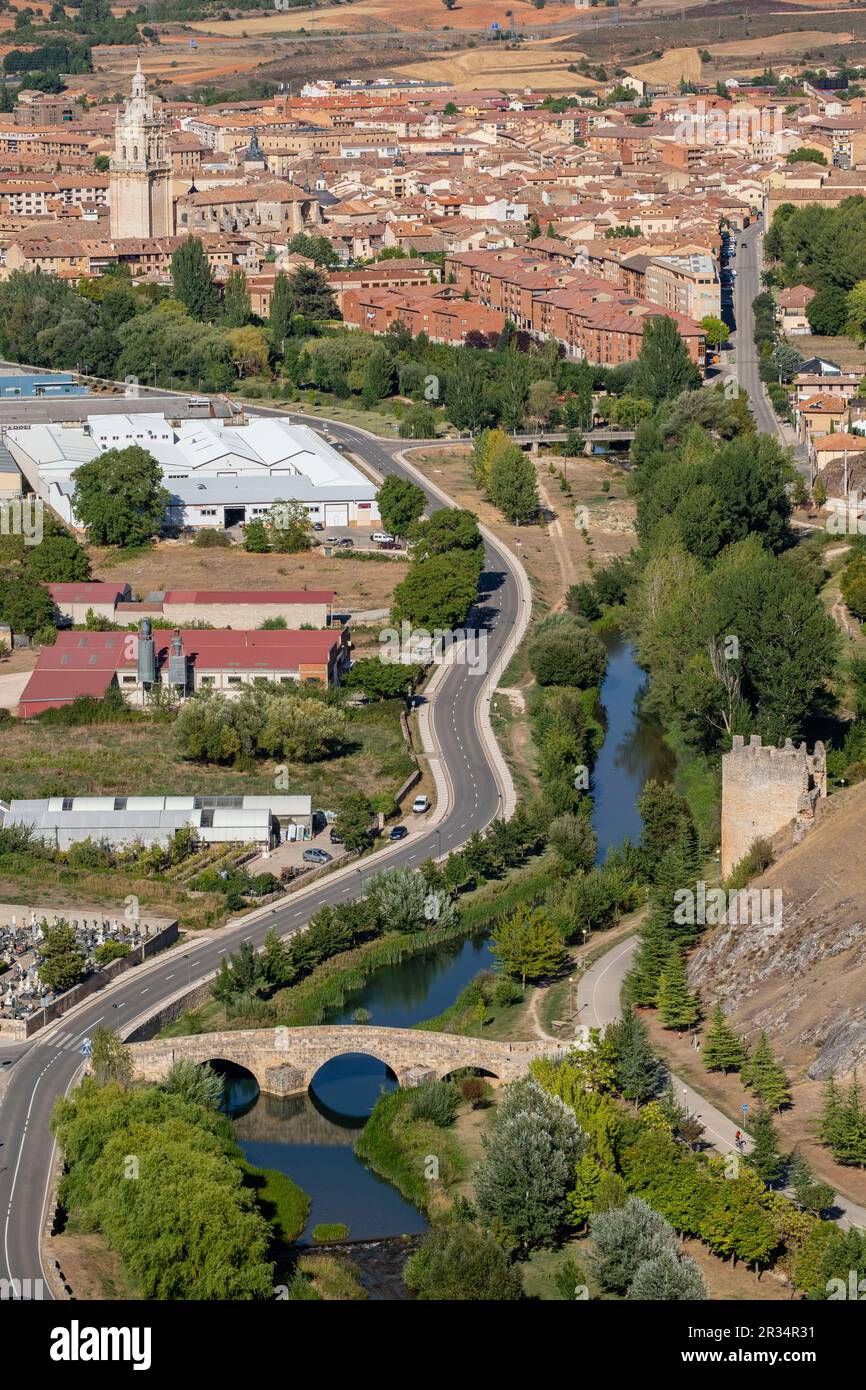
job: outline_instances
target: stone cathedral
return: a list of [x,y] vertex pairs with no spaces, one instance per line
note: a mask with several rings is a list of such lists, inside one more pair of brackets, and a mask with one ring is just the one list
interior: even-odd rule
[[147,92],[147,84],[139,61],[132,81],[131,96],[116,123],[114,155],[110,165],[110,232],[112,239],[168,236],[173,233],[171,182],[171,167],[166,148],[166,125],[158,103]]

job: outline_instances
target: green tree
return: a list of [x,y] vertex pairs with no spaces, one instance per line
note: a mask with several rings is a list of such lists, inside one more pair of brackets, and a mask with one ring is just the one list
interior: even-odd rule
[[750,1118],[750,1131],[754,1142],[751,1151],[745,1156],[745,1163],[755,1171],[762,1181],[771,1187],[779,1180],[783,1167],[783,1162],[778,1150],[778,1142],[771,1114],[762,1104]]
[[336,828],[349,850],[362,849],[369,841],[371,828],[374,818],[374,809],[368,797],[361,791],[346,792],[338,802]]
[[124,546],[140,544],[159,533],[171,496],[162,485],[162,470],[151,454],[136,444],[127,448],[109,450],[79,467],[73,475],[72,507],[75,515],[87,531],[91,543]]
[[420,677],[422,668],[417,664],[404,664],[398,661],[392,662],[370,657],[355,661],[343,680],[343,688],[361,690],[369,698],[381,699],[404,698],[414,689]]
[[626,1205],[593,1214],[590,1225],[596,1271],[605,1288],[622,1295],[628,1289],[641,1266],[666,1252],[676,1254],[677,1245],[675,1232],[667,1220],[640,1198],[631,1197]]
[[223,1102],[224,1082],[209,1063],[196,1064],[192,1059],[180,1058],[174,1062],[162,1084],[162,1088],[169,1093],[179,1095],[186,1101],[215,1111],[219,1110]]
[[493,930],[490,947],[505,973],[520,977],[523,989],[528,979],[534,981],[553,974],[561,967],[566,956],[564,945],[547,912],[540,908],[520,909],[501,920]]
[[478,587],[478,570],[470,557],[464,561],[459,559],[456,553],[448,554],[436,554],[412,564],[406,576],[395,588],[392,609],[392,619],[398,622],[405,619],[414,625],[429,629],[451,629],[464,623],[477,597]]
[[743,1043],[727,1022],[721,1004],[717,1002],[711,1013],[707,1030],[703,1042],[701,1054],[703,1063],[707,1070],[722,1070],[726,1076],[729,1071],[739,1071],[745,1062],[746,1055]]
[[776,1060],[771,1049],[766,1033],[763,1029],[748,1058],[744,1061],[741,1071],[741,1081],[750,1090],[771,1110],[777,1111],[790,1104],[790,1093],[789,1084],[783,1068]]
[[649,399],[656,406],[665,400],[672,399],[685,390],[693,389],[700,385],[700,372],[691,358],[674,320],[664,315],[654,315],[645,320],[641,350],[636,361],[630,386],[636,395]]
[[199,321],[210,322],[216,317],[218,306],[218,295],[203,243],[199,238],[189,235],[173,253],[171,271],[175,296],[184,305],[191,316]]
[[474,1184],[478,1211],[524,1250],[554,1241],[566,1219],[566,1197],[574,1182],[575,1169],[587,1142],[572,1111],[542,1089],[534,1079],[526,1078],[510,1085],[498,1105],[491,1128],[482,1138],[484,1156],[475,1173]]
[[390,473],[384,480],[377,494],[377,502],[382,522],[386,530],[396,536],[405,537],[413,523],[421,517],[426,505],[426,497],[422,488],[408,480],[402,479]]
[[133,1064],[131,1055],[118,1034],[112,1030],[99,1025],[94,1030],[91,1041],[91,1066],[94,1079],[99,1086],[114,1085],[127,1088],[131,1085],[133,1073]]
[[296,501],[276,501],[264,518],[269,550],[281,553],[298,553],[309,549],[312,531],[309,512],[303,503]]
[[492,1236],[469,1222],[460,1221],[433,1225],[406,1264],[404,1276],[407,1286],[419,1300],[456,1301],[513,1301],[522,1297],[522,1285],[519,1271],[509,1263],[508,1257]]
[[247,278],[243,270],[238,268],[230,271],[225,283],[223,298],[223,318],[229,328],[242,328],[249,322],[252,315],[251,306],[251,297],[248,289]]
[[698,999],[689,990],[681,952],[676,946],[671,952],[659,978],[656,1002],[665,1027],[680,1029],[691,1027],[700,1017],[700,1007]]
[[483,369],[478,359],[467,349],[456,352],[453,367],[448,376],[445,393],[445,408],[448,419],[460,430],[476,431],[482,426],[488,414],[486,383]]
[[38,948],[39,955],[38,974],[43,987],[55,993],[64,993],[80,981],[83,975],[86,961],[85,951],[77,944],[73,928],[65,919],[59,919],[54,925],[50,926],[44,920],[41,925],[43,936]]
[[616,1024],[608,1027],[605,1034],[605,1041],[610,1043],[615,1052],[617,1086],[624,1099],[632,1102],[636,1107],[650,1099],[658,1089],[660,1074],[660,1065],[651,1048],[644,1025],[630,1011]]
[[48,591],[28,575],[14,576],[7,579],[0,572],[0,619],[11,628],[13,633],[23,633],[31,637],[42,629],[51,627],[54,622],[54,604]]
[[501,510],[508,521],[514,524],[526,524],[537,516],[539,505],[536,471],[533,461],[516,445],[512,444],[496,453],[491,461],[487,490],[491,502]]
[[577,686],[584,689],[599,685],[603,677],[606,663],[606,652],[601,640],[586,622],[567,613],[551,613],[534,626],[527,648],[528,659],[538,684],[544,686]]
[[294,308],[294,299],[291,281],[284,272],[279,272],[276,276],[273,295],[271,301],[268,322],[268,327],[272,350],[281,356],[285,353],[287,339],[292,335]]
[[28,549],[26,557],[27,572],[30,577],[45,583],[67,583],[87,580],[90,576],[90,564],[85,550],[66,531],[46,536],[39,545]]
[[638,1266],[627,1295],[629,1299],[644,1301],[697,1301],[707,1299],[709,1295],[706,1283],[697,1264],[691,1259],[672,1250],[664,1250]]
[[704,332],[708,346],[714,349],[720,348],[728,339],[730,331],[724,320],[712,315],[706,315],[700,321],[700,325]]
[[[292,276],[290,283],[294,314],[303,316],[306,320],[317,321],[340,318],[333,292],[324,274],[318,268],[299,266]],[[273,321],[273,305],[270,319]]]
[[793,164],[800,162],[808,162],[826,166],[827,162],[826,156],[819,150],[813,147],[801,146],[790,151],[786,156],[786,163]]

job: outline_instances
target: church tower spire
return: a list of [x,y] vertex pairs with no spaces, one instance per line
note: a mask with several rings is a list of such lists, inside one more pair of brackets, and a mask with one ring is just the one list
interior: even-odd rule
[[171,185],[171,166],[166,147],[167,129],[160,103],[147,92],[147,83],[139,57],[132,81],[130,98],[117,118],[115,130],[115,150],[110,166],[110,229],[112,238],[148,238],[171,235],[173,228]]

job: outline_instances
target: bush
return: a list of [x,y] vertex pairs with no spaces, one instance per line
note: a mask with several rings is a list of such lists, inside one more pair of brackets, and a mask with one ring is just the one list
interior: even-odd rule
[[193,545],[198,548],[230,548],[232,544],[231,539],[227,532],[209,528],[198,530],[193,540]]
[[323,1244],[347,1239],[349,1235],[349,1227],[343,1223],[320,1223],[313,1228],[312,1235],[313,1241],[318,1244]]
[[492,1002],[499,1007],[513,1006],[523,1001],[523,993],[517,981],[506,975],[499,975],[496,979],[492,992]]
[[467,1222],[434,1226],[424,1238],[418,1250],[407,1263],[404,1274],[405,1282],[420,1300],[453,1301],[513,1301],[522,1298],[522,1284],[518,1270],[511,1266],[505,1253],[490,1234]]
[[460,1085],[460,1092],[464,1100],[471,1104],[473,1109],[477,1109],[485,1097],[487,1089],[484,1082],[479,1078],[470,1077],[463,1080]]
[[445,1082],[434,1082],[421,1085],[413,1090],[410,1097],[410,1112],[413,1119],[432,1121],[437,1127],[444,1128],[450,1125],[453,1121],[459,1101],[458,1093],[453,1086]]

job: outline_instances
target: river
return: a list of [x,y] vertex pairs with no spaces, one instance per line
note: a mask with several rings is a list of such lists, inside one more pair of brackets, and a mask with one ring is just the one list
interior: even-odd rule
[[[366,1055],[349,1054],[331,1061],[316,1074],[310,1094],[283,1099],[259,1095],[254,1081],[245,1074],[227,1079],[227,1108],[234,1119],[238,1140],[250,1163],[288,1173],[313,1198],[305,1240],[319,1222],[344,1222],[355,1240],[419,1233],[426,1227],[423,1215],[355,1156],[352,1145],[380,1093],[397,1085],[385,1065]],[[636,662],[633,647],[617,632],[604,635],[609,660],[600,696],[606,715],[606,734],[593,773],[593,823],[599,842],[599,860],[627,835],[636,841],[642,827],[636,803],[647,778],[666,780],[672,775],[674,756],[664,743],[660,725],[642,711],[640,698],[647,677]],[[482,970],[493,967],[488,935],[446,944],[377,971],[326,1021],[349,1022],[358,1008],[364,1008],[377,1026],[409,1027],[438,1014],[453,1003],[462,988]]]

